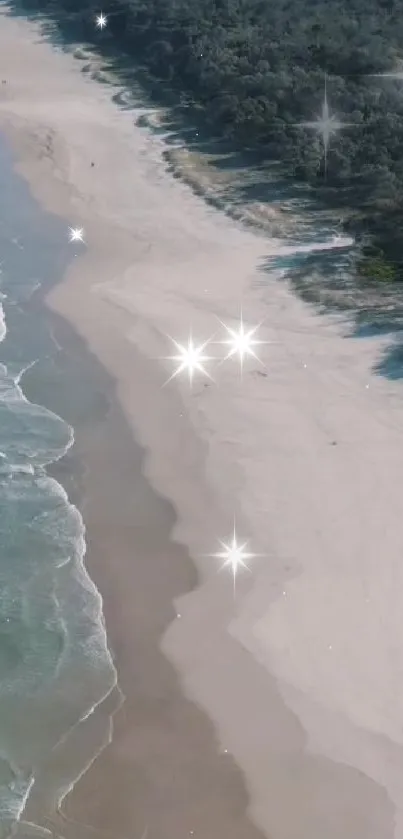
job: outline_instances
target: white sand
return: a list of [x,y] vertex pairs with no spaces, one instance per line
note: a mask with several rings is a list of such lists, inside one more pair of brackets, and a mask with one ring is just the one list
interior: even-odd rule
[[[253,816],[272,839],[375,839],[403,836],[403,523],[401,489],[403,478],[403,404],[401,387],[376,378],[371,371],[385,345],[380,341],[347,338],[348,324],[317,315],[261,269],[265,258],[284,249],[281,243],[247,232],[205,204],[166,172],[161,156],[164,141],[133,125],[135,114],[121,111],[110,102],[111,91],[81,75],[81,63],[41,42],[33,24],[0,17],[0,79],[0,126],[10,134],[20,159],[19,168],[46,207],[66,217],[66,226],[84,226],[88,252],[76,261],[65,282],[50,294],[50,305],[70,319],[119,382],[119,397],[140,441],[148,448],[147,473],[154,485],[173,502],[179,515],[175,537],[189,546],[203,577],[201,586],[176,604],[182,618],[173,624],[163,641],[164,650],[180,671],[185,689],[215,720],[221,741],[246,772]],[[248,359],[241,379],[237,360],[207,364],[215,383],[197,375],[192,391],[184,377],[162,388],[175,365],[159,359],[176,353],[168,335],[186,343],[190,327],[196,341],[224,337],[217,317],[229,323],[237,321],[241,309],[248,325],[264,321],[257,338],[274,343],[256,348],[267,370]],[[266,556],[250,560],[251,572],[240,575],[234,602],[230,574],[215,574],[220,561],[207,557],[230,532],[235,512],[239,536],[249,539],[250,550]],[[133,346],[151,360],[140,386],[133,383]],[[223,354],[223,347],[213,347],[210,354]]]

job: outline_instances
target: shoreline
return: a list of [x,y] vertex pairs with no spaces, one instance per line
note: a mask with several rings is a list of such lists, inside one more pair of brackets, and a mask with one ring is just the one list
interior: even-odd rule
[[[48,471],[63,484],[81,469],[80,488],[69,486],[69,497],[81,508],[87,528],[86,570],[104,593],[104,614],[115,663],[120,674],[119,686],[125,696],[124,705],[115,708],[110,694],[96,710],[89,735],[84,726],[84,738],[92,742],[106,729],[111,704],[114,738],[62,802],[60,817],[48,815],[44,823],[48,829],[56,829],[65,836],[86,837],[88,832],[79,825],[91,823],[95,832],[113,836],[142,835],[148,826],[150,836],[169,836],[173,829],[189,833],[191,823],[196,834],[246,836],[259,839],[260,835],[242,815],[246,802],[242,777],[228,756],[218,755],[211,723],[181,694],[174,671],[158,651],[158,639],[175,616],[172,598],[195,587],[195,570],[184,550],[167,539],[175,516],[169,504],[154,494],[142,474],[141,465],[144,456],[127,427],[113,393],[115,385],[85,348],[69,325],[54,314],[50,318],[61,350],[61,373],[74,396],[75,371],[80,364],[80,380],[87,381],[87,422],[75,420],[73,407],[70,419],[75,422],[76,440],[74,449]],[[152,756],[148,757],[136,740],[153,724],[159,732],[161,761],[170,759],[170,771],[160,779]],[[27,808],[26,817],[30,821],[41,812],[47,789],[46,781],[61,761],[69,766],[62,754],[53,756]],[[137,570],[131,574],[135,591],[132,596],[132,636],[127,633],[128,623],[117,620],[117,611],[128,606],[123,590],[127,583],[127,566],[134,549]],[[178,803],[173,794],[167,810],[160,801],[158,820],[151,816],[155,795],[159,797],[173,774]],[[119,754],[130,742],[132,753],[132,765],[125,765],[125,777],[119,769]],[[168,719],[175,724],[174,754],[166,726]],[[199,815],[199,794],[208,801],[208,816]],[[190,749],[197,743],[200,764],[193,768]],[[187,783],[188,794],[180,813],[180,788]],[[192,777],[197,770],[198,795],[192,797]],[[146,598],[154,617],[145,616],[142,604]],[[95,411],[90,405],[101,394],[101,410]],[[109,477],[108,486],[99,491],[106,470]],[[139,504],[147,510],[148,524],[138,510]],[[139,644],[139,632],[151,637]],[[167,689],[166,710],[160,704]],[[123,589],[115,582],[121,571]],[[167,554],[171,561],[169,571],[165,570]],[[128,798],[127,789],[131,778],[133,782]],[[70,748],[67,753],[68,759],[75,752]],[[123,801],[119,806],[123,781]],[[153,579],[159,567],[160,578]],[[155,536],[155,522],[160,534]],[[143,707],[147,696],[147,712]]]
[[[117,382],[101,367],[99,391],[102,399],[109,399],[108,416],[100,421],[95,447],[87,438],[88,432],[81,422],[63,412],[63,419],[74,427],[75,440],[73,446],[60,461],[54,462],[47,470],[68,492],[69,498],[79,509],[84,518],[87,536],[85,567],[101,594],[108,639],[119,676],[118,693],[115,687],[97,706],[91,716],[89,730],[85,729],[86,718],[77,724],[86,745],[100,744],[83,776],[76,779],[71,790],[64,792],[60,810],[47,811],[55,790],[52,774],[60,762],[68,773],[87,748],[77,742],[73,731],[73,746],[65,749],[62,742],[42,767],[24,811],[22,825],[36,823],[48,830],[62,832],[65,839],[83,837],[97,833],[107,836],[167,837],[182,831],[183,835],[208,835],[212,839],[230,836],[234,839],[259,839],[263,835],[247,818],[248,801],[243,776],[227,752],[218,746],[215,731],[209,718],[185,697],[177,684],[178,676],[158,647],[165,630],[175,618],[174,601],[197,586],[197,572],[185,549],[171,539],[158,550],[169,554],[179,567],[176,576],[172,567],[163,588],[167,614],[158,608],[158,632],[148,657],[140,654],[136,669],[147,668],[155,671],[154,680],[170,681],[166,699],[177,731],[172,746],[168,742],[161,750],[171,749],[164,760],[168,767],[160,780],[146,754],[133,755],[133,789],[125,795],[121,813],[119,805],[119,783],[127,784],[127,765],[124,775],[114,763],[134,724],[141,728],[144,723],[143,694],[147,692],[147,684],[138,690],[140,709],[136,714],[126,710],[136,700],[136,690],[130,688],[123,694],[120,682],[127,680],[131,667],[127,660],[127,635],[123,640],[119,625],[113,600],[116,594],[108,564],[99,562],[104,546],[98,543],[100,530],[105,534],[99,518],[109,516],[105,498],[97,498],[97,489],[105,472],[121,485],[121,471],[128,468],[128,449],[134,456],[138,482],[148,485],[136,460],[144,458],[144,453],[125,424],[114,394]],[[40,306],[44,305],[49,315],[53,334],[64,358],[75,357],[74,366],[81,368],[83,361],[87,363],[92,375],[99,363],[66,319],[50,308],[47,299],[56,289],[40,290],[36,296]],[[156,806],[154,799],[166,795],[165,786],[176,763],[172,799],[165,805],[159,801],[158,818],[148,818],[144,798],[150,785],[150,809]],[[104,443],[106,452],[116,447],[122,463],[119,469],[113,460],[100,468]],[[160,721],[160,699],[148,696],[148,702],[156,701],[155,727],[163,738],[166,725]],[[118,568],[113,567],[113,578],[125,559],[121,537],[115,533],[110,542],[120,547]],[[175,810],[175,792],[179,799],[183,797],[182,786],[187,790],[182,809]],[[116,726],[116,731],[103,746],[104,734],[109,725]],[[51,410],[60,411],[57,400],[40,400]],[[30,394],[31,385],[28,371],[24,378],[24,393]],[[187,582],[177,588],[174,583],[180,572]],[[150,763],[151,777],[146,784],[142,777]],[[153,550],[152,537],[143,549],[147,554]],[[131,480],[124,497],[129,500],[133,489]],[[152,660],[157,653],[162,661],[157,669]],[[140,780],[141,798],[132,792]],[[172,506],[161,497],[158,503],[168,509]],[[143,493],[158,498],[150,487]],[[95,802],[93,813],[88,807],[89,798]],[[198,761],[193,761],[193,751],[197,745]],[[121,527],[120,514],[115,511],[114,517]],[[134,637],[130,652],[130,658],[136,646]],[[157,565],[155,551],[150,558]],[[113,491],[108,502],[114,505]],[[93,467],[96,477],[88,477]],[[126,435],[127,448],[121,443]],[[175,518],[172,508],[169,518]]]
[[[18,62],[7,49],[7,90],[0,106],[0,127],[8,134],[21,162],[17,168],[45,208],[66,218],[66,226],[84,226],[88,248],[49,296],[46,304],[70,323],[117,383],[116,396],[145,455],[144,473],[154,488],[178,513],[171,535],[179,552],[189,549],[199,574],[198,589],[170,595],[182,618],[160,627],[166,667],[176,666],[183,692],[215,722],[214,765],[232,755],[243,771],[251,801],[248,812],[270,839],[340,839],[392,839],[401,822],[398,766],[402,750],[394,666],[384,673],[381,662],[391,657],[390,638],[399,637],[398,560],[401,553],[395,507],[387,492],[401,474],[399,393],[371,379],[370,393],[365,390],[379,342],[358,352],[353,340],[340,337],[340,322],[320,320],[284,288],[269,279],[259,287],[259,269],[268,252],[276,254],[282,243],[255,237],[212,210],[167,176],[160,154],[162,142],[151,138],[110,102],[111,91],[83,77],[73,58],[32,42],[33,25],[2,17],[4,43],[19,43]],[[165,336],[192,328],[205,341],[219,318],[235,320],[246,297],[248,322],[270,321],[261,337],[272,344],[261,353],[270,366],[262,378],[255,364],[241,383],[236,365],[220,368],[220,386],[198,381],[191,393],[184,383],[162,389],[169,366],[156,363],[171,351]],[[251,575],[240,578],[236,601],[227,575],[217,575],[217,562],[200,558],[232,529],[234,511],[243,536],[270,561],[257,561]],[[228,827],[208,822],[208,804],[199,802],[200,830],[212,838],[257,835],[251,823],[247,828],[231,805],[234,788],[239,805],[239,771],[227,766],[227,781],[211,786],[211,764],[204,756],[203,771],[208,773],[209,794],[221,814],[223,788],[228,782]],[[107,636],[122,627],[121,643],[132,637],[131,608],[133,571],[127,564],[117,579],[104,558],[105,586],[100,585],[107,614],[107,598],[117,597]],[[155,764],[160,786],[149,839],[196,832],[162,794],[176,742],[168,740],[162,768]],[[130,766],[162,748],[151,725],[144,740],[117,738],[108,753],[116,754],[104,776],[106,785]],[[98,760],[76,788],[74,809],[84,815],[92,805],[104,825],[104,804],[113,819],[111,801],[94,801],[91,774],[101,772]],[[378,557],[382,546],[387,558],[387,588],[377,602]],[[158,715],[173,696],[157,682],[153,687]],[[96,480],[92,489],[94,510],[106,509],[101,482]],[[20,52],[33,73],[28,82],[19,71]],[[381,401],[394,397],[395,426]],[[379,639],[373,632],[386,612],[390,620]],[[174,793],[189,804],[188,788],[180,782]],[[87,569],[98,585],[100,559]],[[99,523],[99,553],[107,535]],[[126,499],[118,482],[115,503]],[[370,612],[360,587],[372,597]],[[365,633],[369,633],[373,643],[368,654]],[[136,785],[133,775],[125,807]],[[133,638],[127,658],[133,665]],[[396,544],[384,541],[389,529]],[[182,763],[184,780],[191,763]],[[107,468],[98,451],[95,461]],[[139,607],[144,618],[146,598]]]

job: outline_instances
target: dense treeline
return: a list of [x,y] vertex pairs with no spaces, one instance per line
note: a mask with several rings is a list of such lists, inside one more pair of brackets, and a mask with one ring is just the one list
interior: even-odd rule
[[[101,10],[96,0],[29,0],[30,6],[49,13],[59,22],[72,26],[80,37],[106,45],[111,41],[147,68],[150,74],[189,98],[213,133],[225,137],[242,147],[259,147],[268,160],[280,157],[290,175],[314,184],[324,197],[353,207],[355,227],[370,232],[374,244],[361,268],[361,273],[381,279],[403,279],[403,80],[375,77],[396,69],[403,58],[403,0],[102,0],[102,11],[108,18],[108,27],[101,32],[94,27],[94,18]],[[325,174],[322,140],[316,132],[297,123],[314,119],[321,111],[326,76],[330,110],[348,126],[331,138]]]

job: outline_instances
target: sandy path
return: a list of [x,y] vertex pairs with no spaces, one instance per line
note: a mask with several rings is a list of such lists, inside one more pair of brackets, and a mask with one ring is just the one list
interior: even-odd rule
[[[346,338],[347,325],[317,316],[268,275],[264,283],[261,268],[266,257],[281,251],[281,243],[251,234],[210,208],[166,173],[161,157],[163,142],[133,124],[134,113],[121,112],[110,102],[110,91],[82,76],[79,61],[34,42],[32,25],[1,17],[0,76],[8,80],[0,90],[0,123],[13,139],[22,171],[43,204],[66,217],[67,225],[85,227],[88,250],[50,297],[50,304],[72,322],[119,383],[119,397],[139,439],[149,452],[145,471],[157,489],[173,502],[180,518],[174,536],[189,547],[202,575],[203,585],[176,604],[182,616],[165,635],[162,648],[181,673],[184,688],[214,719],[222,741],[245,771],[252,797],[252,815],[273,839],[368,839],[403,835],[403,708],[403,623],[401,617],[403,535],[400,494],[403,471],[403,405],[400,388],[375,378],[370,371],[382,348],[381,341]],[[185,379],[162,389],[173,363],[155,361],[175,352],[166,334],[186,342],[190,329],[201,342],[218,329],[217,317],[230,323],[237,320],[242,306],[245,321],[253,325],[265,319],[257,337],[270,343],[258,348],[266,376],[256,362],[247,362],[242,380],[236,361],[210,365],[215,384],[198,378],[191,391]],[[217,561],[200,556],[218,549],[217,539],[229,534],[235,512],[240,535],[250,539],[251,550],[264,554],[240,580],[234,602],[229,575],[216,575]],[[131,345],[148,358],[141,381],[134,375]]]

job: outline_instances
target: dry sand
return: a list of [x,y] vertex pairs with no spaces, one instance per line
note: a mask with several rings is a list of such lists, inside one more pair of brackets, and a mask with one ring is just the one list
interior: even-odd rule
[[[111,101],[110,90],[82,75],[79,61],[42,43],[35,25],[2,17],[0,21],[0,77],[8,80],[0,89],[0,125],[12,139],[21,171],[44,206],[66,218],[66,227],[84,226],[87,248],[49,298],[49,306],[69,320],[116,381],[119,401],[136,437],[147,450],[144,471],[155,489],[172,502],[179,518],[172,536],[189,549],[201,576],[198,588],[175,601],[180,618],[173,621],[162,639],[162,651],[178,670],[184,693],[210,715],[221,743],[243,771],[250,796],[250,815],[270,839],[380,839],[403,836],[403,625],[401,604],[403,587],[401,488],[403,472],[403,404],[400,386],[375,378],[371,369],[383,348],[382,340],[353,340],[347,323],[317,315],[262,269],[266,258],[284,250],[282,243],[250,233],[211,208],[167,173],[161,156],[165,141],[134,125],[135,113],[121,112]],[[266,369],[248,360],[241,378],[237,361],[207,364],[215,383],[197,376],[192,390],[184,378],[162,387],[174,366],[162,358],[176,353],[167,335],[186,343],[190,327],[196,340],[204,341],[220,328],[217,317],[231,324],[237,321],[242,306],[245,321],[253,325],[265,319],[257,337],[268,342],[257,349]],[[220,549],[217,540],[229,535],[235,513],[239,535],[250,540],[250,550],[265,556],[251,561],[251,574],[240,575],[234,600],[230,575],[217,573],[218,560],[202,556]],[[110,610],[109,630],[116,621],[123,637],[130,637],[130,568],[123,583],[109,576],[108,586],[115,589],[115,608]],[[130,737],[109,766],[112,774],[130,762]],[[91,571],[102,591],[102,582],[93,561]],[[227,826],[219,834],[226,839],[233,835]],[[160,823],[155,836],[165,835]]]

